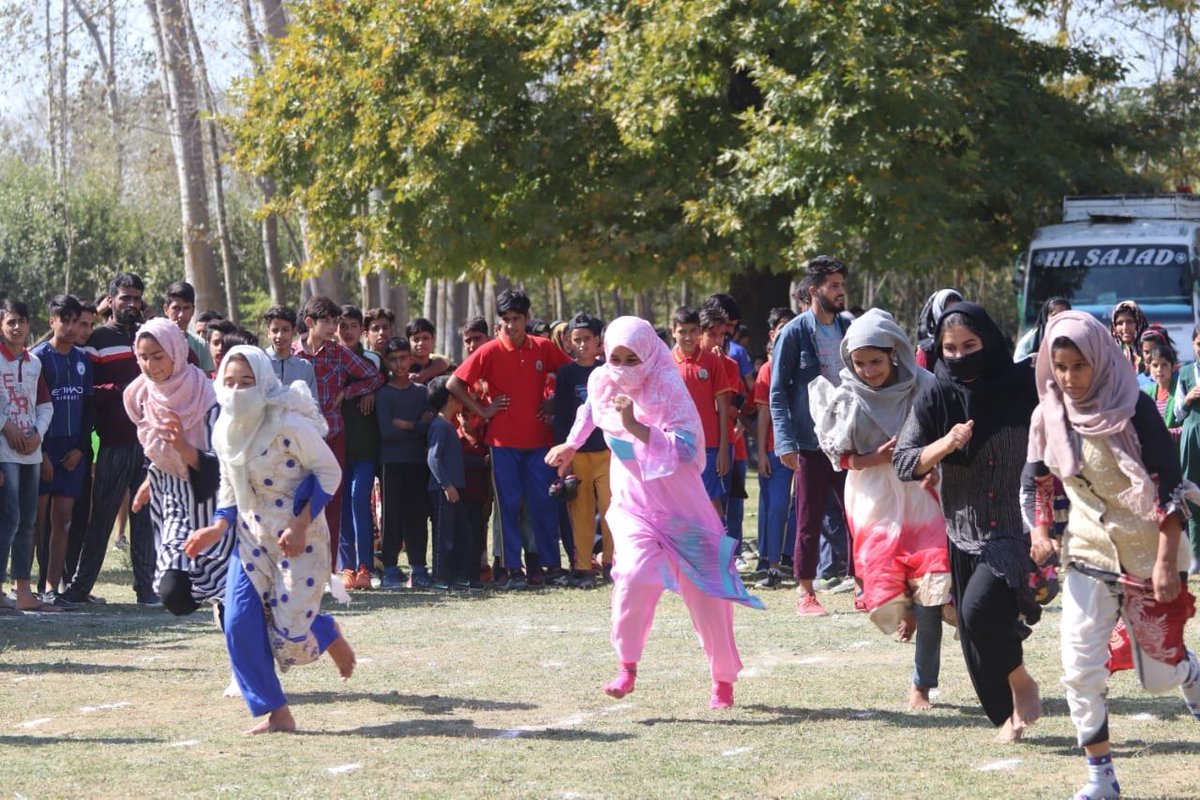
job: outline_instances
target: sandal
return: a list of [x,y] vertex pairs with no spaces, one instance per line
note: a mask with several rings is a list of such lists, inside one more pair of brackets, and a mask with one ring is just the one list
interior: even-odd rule
[[21,608],[18,606],[16,610],[23,612],[62,612],[66,610],[65,608],[49,603],[38,600],[36,604],[29,608]]

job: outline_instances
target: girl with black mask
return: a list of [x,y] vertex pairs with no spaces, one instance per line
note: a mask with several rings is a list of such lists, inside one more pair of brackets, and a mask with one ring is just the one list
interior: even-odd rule
[[998,740],[1015,743],[1042,712],[1038,686],[1024,666],[1022,641],[1030,632],[1022,617],[1035,622],[1037,603],[1029,603],[1030,539],[1021,514],[1020,491],[1031,415],[1038,402],[1033,371],[1028,361],[1014,364],[1006,340],[987,312],[975,303],[960,302],[939,321],[935,335],[938,356],[934,370],[936,382],[918,397],[896,445],[893,462],[901,480],[937,480],[936,470],[941,467],[941,501],[947,524],[954,597],[965,661],[976,692],[988,718],[1001,729]]

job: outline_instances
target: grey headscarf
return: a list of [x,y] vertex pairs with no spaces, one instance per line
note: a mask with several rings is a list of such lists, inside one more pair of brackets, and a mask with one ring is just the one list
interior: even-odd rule
[[[932,374],[917,365],[913,348],[909,339],[890,314],[873,307],[849,325],[841,344],[841,354],[845,367],[840,371],[841,385],[836,389],[821,377],[809,385],[810,400],[816,432],[822,450],[832,457],[847,453],[868,454],[899,433],[919,391],[934,382]],[[863,347],[890,349],[897,374],[894,383],[878,388],[871,388],[854,372],[851,353]]]

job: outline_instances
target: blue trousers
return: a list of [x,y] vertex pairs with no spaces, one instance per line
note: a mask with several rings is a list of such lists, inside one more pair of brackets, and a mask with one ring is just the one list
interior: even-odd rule
[[502,532],[505,569],[520,569],[522,539],[519,526],[519,513],[523,499],[532,525],[540,565],[544,568],[562,567],[559,552],[558,512],[548,493],[549,487],[555,476],[554,470],[543,462],[548,448],[517,448],[493,446],[491,452],[493,473]]
[[760,555],[771,564],[779,563],[784,552],[786,533],[789,529],[787,523],[792,506],[791,501],[791,489],[794,478],[792,470],[784,466],[779,458],[773,452],[767,454],[772,474],[767,478],[760,471],[758,480],[760,489],[758,527],[759,531],[758,546]]
[[[276,670],[267,631],[267,624],[262,601],[242,565],[237,546],[231,552],[228,570],[225,604],[224,631],[233,672],[252,717],[264,715],[287,704]],[[322,653],[337,639],[338,634],[332,615],[320,613],[313,618],[312,629]]]
[[0,472],[3,476],[4,484],[0,489],[0,583],[3,583],[10,553],[12,562],[11,577],[15,580],[30,580],[33,560],[33,535],[36,521],[40,464],[22,464],[5,462],[0,464]]
[[731,451],[731,471],[725,476],[726,482],[726,494],[724,502],[726,534],[737,541],[740,549],[743,534],[744,510],[745,500],[741,495],[745,485],[748,463],[746,459],[738,460],[733,459]]
[[340,568],[354,570],[364,565],[370,570],[374,570],[373,524],[371,509],[371,497],[378,463],[371,461],[355,461],[347,464],[344,471],[344,500],[341,511],[342,517],[339,546]]

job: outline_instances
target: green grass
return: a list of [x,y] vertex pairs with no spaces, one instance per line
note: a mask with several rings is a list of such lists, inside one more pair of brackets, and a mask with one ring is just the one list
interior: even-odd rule
[[[934,712],[908,713],[905,706],[913,649],[880,635],[844,594],[827,599],[833,617],[797,619],[792,591],[767,592],[768,611],[737,610],[735,624],[746,669],[737,687],[737,707],[724,713],[709,711],[707,669],[683,605],[675,595],[664,595],[634,694],[618,703],[598,691],[616,666],[608,643],[609,591],[547,590],[465,597],[412,592],[359,594],[350,609],[334,610],[361,660],[353,679],[343,684],[329,660],[291,671],[283,680],[301,731],[297,736],[240,736],[250,722],[241,700],[221,697],[230,674],[222,640],[207,613],[180,620],[134,606],[127,572],[109,569],[98,591],[117,603],[102,611],[0,618],[0,793],[14,797],[494,797],[603,798],[607,797],[1020,798],[1069,797],[1085,774],[1058,681],[1057,609],[1052,607],[1028,644],[1028,660],[1046,699],[1046,717],[1021,745],[1000,745],[979,711],[949,628],[944,645],[941,687]],[[1200,797],[1200,729],[1176,694],[1154,698],[1140,691],[1130,673],[1112,680],[1111,723],[1121,783],[1131,797]]]

